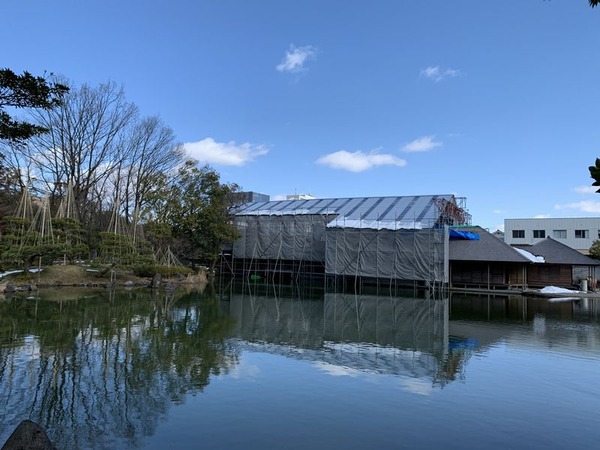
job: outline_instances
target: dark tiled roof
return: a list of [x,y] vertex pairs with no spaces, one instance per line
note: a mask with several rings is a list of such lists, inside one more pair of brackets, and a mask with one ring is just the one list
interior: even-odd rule
[[526,246],[521,245],[517,247],[527,251],[537,256],[543,257],[547,263],[552,264],[576,265],[589,266],[600,265],[600,261],[593,259],[566,245],[552,238],[547,238],[532,245]]
[[460,231],[468,231],[479,235],[479,240],[450,240],[449,245],[449,257],[450,261],[465,261],[500,262],[529,263],[528,259],[502,240],[482,228],[477,226],[465,227],[456,228]]

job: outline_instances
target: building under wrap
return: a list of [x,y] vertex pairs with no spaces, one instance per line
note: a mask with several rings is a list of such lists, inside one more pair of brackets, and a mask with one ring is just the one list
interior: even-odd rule
[[224,259],[221,270],[254,279],[271,278],[276,281],[294,280],[307,275],[321,275],[370,279],[383,279],[431,283],[448,281],[448,226],[470,224],[470,216],[453,195],[426,195],[422,196],[377,197],[325,199],[288,200],[250,203],[242,206],[235,214],[235,222],[241,235]]

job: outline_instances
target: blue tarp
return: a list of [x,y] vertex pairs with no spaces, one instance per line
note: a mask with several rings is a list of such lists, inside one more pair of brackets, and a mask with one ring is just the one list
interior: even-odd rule
[[479,240],[479,235],[476,233],[465,231],[460,231],[453,229],[449,229],[449,236],[450,240]]

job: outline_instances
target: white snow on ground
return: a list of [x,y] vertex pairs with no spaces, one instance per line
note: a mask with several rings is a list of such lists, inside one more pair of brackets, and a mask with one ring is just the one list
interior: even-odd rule
[[541,256],[536,256],[529,252],[525,250],[515,247],[513,248],[518,251],[520,254],[528,259],[533,262],[540,263],[545,263],[545,259]]
[[5,276],[17,273],[21,273],[24,271],[22,270],[11,270],[13,271],[8,271],[0,273],[0,279],[4,277]]
[[[6,276],[9,275],[17,273],[21,273],[25,271],[23,270],[12,270],[10,271],[0,272],[0,279],[1,279]],[[36,273],[42,271],[43,269],[32,268],[27,270],[31,273]]]
[[554,286],[547,286],[540,290],[540,293],[579,293],[582,291],[575,290],[571,290]]

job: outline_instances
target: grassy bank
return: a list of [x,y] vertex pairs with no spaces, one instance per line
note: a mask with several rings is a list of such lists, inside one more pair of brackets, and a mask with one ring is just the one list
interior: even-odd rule
[[[68,286],[88,287],[114,285],[129,286],[149,286],[152,278],[136,276],[130,272],[117,269],[90,269],[84,266],[74,265],[54,265],[45,267],[39,272],[29,272],[13,273],[0,278],[0,292],[4,292],[8,283],[20,289]],[[207,282],[207,274],[203,271],[194,274],[178,275],[162,279],[166,281],[179,284],[201,284]]]

